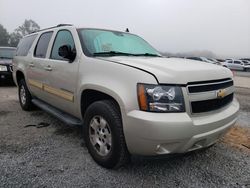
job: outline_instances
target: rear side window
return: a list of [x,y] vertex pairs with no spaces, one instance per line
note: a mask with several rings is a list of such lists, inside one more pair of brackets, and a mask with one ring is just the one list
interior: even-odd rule
[[51,59],[62,60],[66,60],[60,56],[59,57],[58,51],[61,46],[66,45],[70,45],[72,50],[73,48],[74,50],[75,46],[74,41],[70,31],[66,30],[62,30],[58,32],[56,37],[54,43],[51,54]]
[[52,32],[45,32],[47,33],[43,33],[40,37],[37,44],[34,52],[34,56],[40,58],[45,58],[46,56],[47,49],[52,35],[54,33]]
[[36,35],[32,35],[24,38],[20,40],[19,45],[18,43],[16,55],[19,56],[27,56],[28,53],[34,41],[37,36],[37,33]]
[[241,64],[241,62],[239,61],[234,61],[235,64]]

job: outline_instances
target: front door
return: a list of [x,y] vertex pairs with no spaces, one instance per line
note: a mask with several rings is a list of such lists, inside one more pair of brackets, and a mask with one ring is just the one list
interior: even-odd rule
[[62,58],[58,52],[60,47],[64,45],[69,45],[72,49],[76,49],[75,43],[71,31],[63,29],[58,31],[55,37],[51,51],[49,59],[49,66],[51,70],[48,76],[49,83],[44,86],[44,90],[49,93],[50,97],[49,98],[49,103],[58,108],[73,115],[77,111],[75,103],[76,99],[76,89],[78,72],[79,60],[77,54],[75,59],[72,63],[67,59]]

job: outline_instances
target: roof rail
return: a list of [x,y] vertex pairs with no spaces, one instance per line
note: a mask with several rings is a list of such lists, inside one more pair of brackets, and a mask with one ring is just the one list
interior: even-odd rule
[[58,24],[56,27],[69,26],[74,26],[71,24]]
[[59,27],[68,26],[74,26],[71,24],[59,24],[57,25],[52,27],[46,28],[39,30],[31,32],[31,34],[34,33],[46,30],[55,28]]

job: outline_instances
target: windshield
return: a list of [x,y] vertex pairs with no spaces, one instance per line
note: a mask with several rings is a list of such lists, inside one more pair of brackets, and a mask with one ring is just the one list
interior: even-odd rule
[[141,55],[142,56],[160,56],[160,54],[151,46],[144,40],[141,38],[137,36],[132,34],[114,31],[101,30],[97,29],[79,29],[78,31],[81,41],[84,53],[88,56],[113,56],[117,55],[122,56],[136,55],[137,56]]
[[0,58],[3,59],[13,59],[14,53],[15,53],[15,49],[6,49],[0,48]]

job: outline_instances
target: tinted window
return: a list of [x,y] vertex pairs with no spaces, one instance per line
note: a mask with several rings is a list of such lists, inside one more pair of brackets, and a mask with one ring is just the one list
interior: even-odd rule
[[231,60],[226,63],[232,63],[232,60]]
[[202,61],[202,59],[197,57],[188,57],[187,59],[195,60],[200,61]]
[[54,43],[51,54],[51,59],[64,60],[66,60],[60,56],[59,57],[58,51],[61,46],[66,45],[70,45],[72,50],[73,48],[74,50],[75,46],[74,41],[72,36],[70,32],[66,30],[62,30],[58,32],[56,37]]
[[246,61],[243,61],[244,64],[249,64],[250,62]]
[[241,62],[239,61],[234,61],[235,64],[241,64]]
[[53,32],[45,32],[47,33],[43,33],[40,37],[39,40],[35,49],[34,55],[35,57],[44,58],[46,57],[46,54],[49,42],[51,38]]
[[36,33],[36,35],[32,35],[24,38],[20,40],[20,41],[17,47],[17,54],[15,55],[20,56],[25,56],[27,55],[29,50],[33,43],[37,35]]

